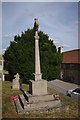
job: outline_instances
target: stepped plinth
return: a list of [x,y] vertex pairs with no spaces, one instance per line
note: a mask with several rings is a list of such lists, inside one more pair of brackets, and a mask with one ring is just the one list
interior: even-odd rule
[[14,100],[16,107],[17,112],[21,114],[23,114],[27,112],[38,112],[36,111],[41,112],[47,112],[60,111],[64,111],[62,110],[67,111],[68,108],[69,110],[68,106],[67,106],[60,101],[60,99],[56,99],[52,94],[42,95],[36,95],[34,96],[29,93],[30,92],[24,91],[24,93],[20,95],[18,95],[18,98]]

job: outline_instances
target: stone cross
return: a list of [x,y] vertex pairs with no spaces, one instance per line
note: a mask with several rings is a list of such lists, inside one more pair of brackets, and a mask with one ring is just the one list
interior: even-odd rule
[[15,89],[20,89],[21,88],[20,83],[20,77],[18,73],[17,74],[13,76],[16,78],[13,79],[13,83],[12,88]]

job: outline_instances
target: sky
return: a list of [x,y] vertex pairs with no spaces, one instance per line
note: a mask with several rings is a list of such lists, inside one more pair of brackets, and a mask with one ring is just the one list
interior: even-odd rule
[[80,0],[0,0],[0,1],[5,2],[78,2]]
[[6,49],[10,44],[10,41],[13,41],[14,36],[20,34],[29,28],[33,28],[34,20],[34,18],[38,18],[39,22],[39,30],[43,31],[44,33],[48,34],[49,38],[51,38],[56,46],[57,47],[63,47],[63,50],[66,51],[67,51],[79,48],[78,47],[78,3],[76,2],[2,2],[2,49]]

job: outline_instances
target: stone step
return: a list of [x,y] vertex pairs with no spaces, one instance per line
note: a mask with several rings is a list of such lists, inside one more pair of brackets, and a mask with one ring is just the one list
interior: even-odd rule
[[31,103],[33,104],[29,103],[25,104],[24,107],[24,108],[26,112],[33,111],[45,111],[51,109],[62,107],[60,106],[62,105],[60,100],[51,100],[49,101],[43,101],[45,102],[41,101],[43,102]]
[[[22,107],[19,96],[18,98],[14,100],[14,101],[16,108],[18,114],[23,114],[27,112],[33,112],[37,111],[42,112],[40,111],[44,112],[48,111],[46,112],[51,111],[58,111],[56,110],[61,111],[63,111],[64,109],[64,111],[69,109],[68,106],[64,105],[60,100],[56,100],[46,101],[42,102],[44,101],[34,103],[24,102],[24,101],[23,99],[24,107],[24,108]],[[24,96],[20,95],[21,99],[23,97],[24,100]]]
[[21,95],[18,95],[20,103],[23,109],[24,109],[24,104],[27,103],[27,100],[23,94],[19,94]]
[[30,92],[25,91],[25,93],[28,99],[27,100],[29,103],[33,103],[37,102],[46,101],[55,100],[54,96],[50,94],[43,95],[39,95],[38,97],[38,95],[34,96],[29,93]]
[[16,98],[14,101],[16,107],[16,111],[19,113],[23,113],[23,107],[21,105],[19,98]]

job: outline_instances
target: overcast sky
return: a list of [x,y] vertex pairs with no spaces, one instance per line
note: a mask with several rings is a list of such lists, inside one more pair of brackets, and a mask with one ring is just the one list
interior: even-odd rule
[[39,30],[43,31],[43,32],[48,34],[50,38],[52,38],[53,39],[55,44],[57,47],[62,46],[63,46],[65,52],[66,51],[76,49],[78,48],[78,3],[76,2],[39,2],[29,2],[31,3],[25,2],[3,2],[2,5],[2,45],[3,49],[7,48],[12,40],[13,40],[14,36],[15,35],[20,34],[29,28],[32,28],[34,23],[34,19],[36,16],[39,20]]

